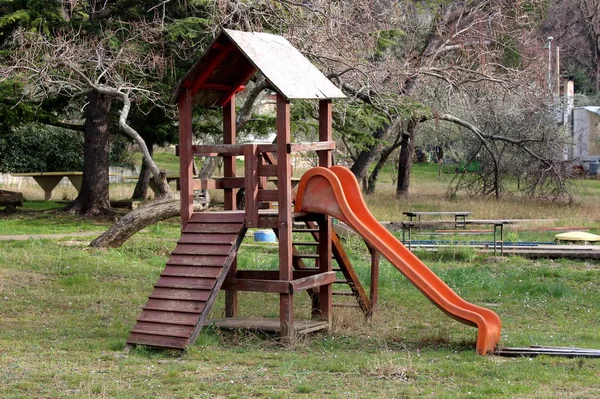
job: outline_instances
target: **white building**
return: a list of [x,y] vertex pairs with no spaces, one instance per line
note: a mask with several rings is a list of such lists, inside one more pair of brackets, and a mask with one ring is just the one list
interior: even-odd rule
[[584,162],[594,159],[598,160],[600,157],[600,106],[587,106],[573,108],[572,119],[573,158],[578,159]]

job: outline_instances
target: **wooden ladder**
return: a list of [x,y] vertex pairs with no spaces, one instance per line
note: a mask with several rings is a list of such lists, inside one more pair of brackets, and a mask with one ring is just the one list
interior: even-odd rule
[[244,212],[216,212],[194,213],[184,228],[182,234],[163,271],[127,340],[127,345],[145,345],[165,348],[182,349],[195,342],[227,274],[236,256],[246,231]]
[[[341,272],[344,277],[336,281],[336,284],[345,285],[349,285],[350,291],[333,291],[333,295],[346,297],[351,296],[356,299],[357,304],[341,303],[334,303],[333,306],[340,307],[359,307],[363,312],[367,318],[371,317],[373,310],[373,305],[363,286],[346,253],[342,246],[339,237],[332,231],[332,248],[333,258],[336,262],[338,266],[332,271]],[[293,241],[293,251],[294,267],[300,270],[308,268],[305,264],[304,259],[315,259],[315,265],[319,257],[313,253],[308,253],[300,249],[311,246],[316,247],[319,241],[319,232],[318,223],[311,221],[305,221],[301,228],[294,228],[292,232],[299,233],[309,233],[312,237],[312,241]],[[318,299],[318,292],[313,292],[309,291],[309,294],[314,301]]]

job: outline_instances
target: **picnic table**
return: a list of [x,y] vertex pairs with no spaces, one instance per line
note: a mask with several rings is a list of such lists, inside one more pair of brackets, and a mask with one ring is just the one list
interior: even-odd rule
[[[503,229],[504,225],[516,223],[518,221],[512,220],[488,220],[481,219],[477,220],[473,219],[474,220],[465,220],[461,222],[467,225],[486,225],[493,226],[493,244],[494,256],[499,245],[501,255],[503,255]],[[455,224],[456,221],[441,220],[439,221],[415,221],[401,222],[402,230],[402,242],[408,242],[408,247],[411,251],[411,243],[412,239],[411,234],[413,228],[429,227]],[[405,231],[408,231],[408,241],[405,240]],[[499,228],[499,234],[497,233]]]
[[54,189],[63,178],[66,176],[79,193],[82,182],[82,176],[83,172],[37,172],[35,173],[14,173],[13,176],[28,177],[32,177],[36,182],[44,191],[45,195],[44,199],[49,201],[52,197],[52,193]]
[[454,223],[456,227],[464,227],[464,223],[467,217],[473,213],[466,211],[455,211],[453,212],[451,211],[435,212],[407,211],[402,213],[408,217],[409,217],[409,221],[413,221],[415,217],[418,222],[421,222],[421,216],[439,216],[450,215],[454,216]]

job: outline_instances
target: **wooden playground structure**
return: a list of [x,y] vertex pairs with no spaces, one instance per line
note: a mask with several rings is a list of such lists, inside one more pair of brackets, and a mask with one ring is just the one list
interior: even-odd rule
[[[179,146],[182,234],[127,341],[128,345],[145,345],[169,348],[183,349],[195,341],[220,290],[225,290],[226,319],[220,321],[222,326],[274,330],[287,342],[292,342],[296,334],[331,328],[333,285],[337,279],[332,263],[333,258],[351,290],[342,294],[355,296],[359,306],[367,316],[371,314],[376,292],[377,254],[372,252],[374,275],[370,297],[365,293],[332,227],[331,219],[328,215],[293,213],[293,199],[291,157],[296,152],[317,151],[320,166],[330,167],[335,143],[332,139],[332,100],[346,96],[282,37],[261,33],[252,33],[224,30],[176,88],[172,100],[178,104],[180,139]],[[236,144],[236,95],[256,72],[262,73],[276,93],[276,145]],[[278,237],[279,253],[278,270],[252,271],[238,270],[236,256],[248,228],[272,228]],[[290,102],[294,99],[319,100],[319,142],[292,143],[290,127]],[[192,105],[223,108],[223,145],[192,145]],[[238,318],[238,291],[265,292],[279,294],[279,320]],[[194,180],[192,173],[193,156],[221,156],[224,162],[224,178]],[[193,190],[221,188],[224,192],[224,211],[195,213],[193,209]],[[294,296],[307,290],[312,302],[312,320],[297,320],[294,316]],[[236,210],[236,192],[245,189],[245,210]],[[236,157],[244,156],[244,174],[236,169]],[[292,233],[309,237],[301,242],[293,242]],[[302,248],[316,245],[316,251],[304,255]],[[276,189],[268,188],[267,179],[277,179]],[[266,202],[277,204],[276,210],[262,208]]]
[[[355,297],[361,310],[369,317],[377,298],[379,254],[383,256],[434,304],[450,317],[478,329],[476,348],[478,353],[484,355],[494,350],[500,339],[501,321],[493,311],[468,302],[461,298],[376,220],[366,207],[356,178],[348,169],[332,165],[332,151],[336,148],[332,136],[332,99],[346,97],[285,39],[275,35],[224,30],[176,88],[172,100],[178,104],[180,137],[179,146],[182,234],[127,340],[127,344],[184,349],[196,340],[220,290],[225,290],[225,319],[211,321],[218,326],[278,332],[284,342],[293,342],[296,335],[331,328],[333,284],[347,284],[351,290],[339,293]],[[276,93],[276,144],[236,144],[236,95],[256,72],[262,73]],[[278,239],[278,270],[238,270],[236,257],[248,228],[272,228]],[[332,216],[345,223],[365,240],[371,253],[371,279],[368,297],[332,228]],[[223,145],[192,145],[192,105],[223,108]],[[293,143],[290,126],[290,101],[294,99],[318,100],[318,142]],[[241,290],[279,294],[279,319],[250,319],[238,317],[238,294]],[[221,156],[224,162],[224,178],[193,180],[193,156]],[[224,211],[194,213],[193,191],[202,189],[222,189],[224,193]],[[317,151],[319,166],[305,172],[296,190],[292,188],[292,154],[306,151]],[[305,290],[311,298],[311,319],[299,320],[294,317],[294,297]],[[245,210],[236,210],[236,190],[245,190]],[[244,157],[244,175],[237,176],[236,157]],[[267,179],[276,179],[276,188],[268,188]],[[264,203],[276,203],[276,210],[265,209]],[[302,249],[310,246],[316,248],[311,254]],[[293,240],[300,235],[307,237],[298,242]]]

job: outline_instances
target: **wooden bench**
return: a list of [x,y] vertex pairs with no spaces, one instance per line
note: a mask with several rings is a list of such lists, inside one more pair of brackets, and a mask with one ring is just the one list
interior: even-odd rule
[[[517,222],[514,220],[465,220],[461,222],[465,225],[484,225],[493,226],[494,230],[493,244],[494,256],[499,246],[501,257],[503,254],[503,226],[509,224],[513,224]],[[456,224],[456,221],[442,220],[437,221],[415,221],[401,222],[402,230],[402,239],[403,243],[408,243],[409,250],[411,250],[412,230],[414,228],[432,227],[437,226],[452,225]],[[408,231],[408,240],[405,240],[405,231]]]

